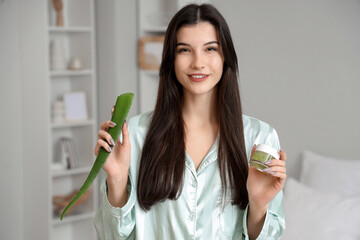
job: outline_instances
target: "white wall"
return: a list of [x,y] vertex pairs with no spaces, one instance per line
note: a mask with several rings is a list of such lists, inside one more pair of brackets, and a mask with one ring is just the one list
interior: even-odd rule
[[44,68],[47,59],[45,37],[45,6],[42,1],[10,0],[0,1],[0,102],[1,106],[0,129],[1,136],[0,141],[0,190],[1,194],[0,203],[0,239],[18,240],[25,239],[47,239],[49,226],[48,218],[51,209],[46,208],[49,198],[47,189],[50,183],[48,174],[49,138],[45,129],[49,128],[49,122],[47,97],[48,87]]
[[22,178],[22,120],[22,99],[20,90],[21,88],[20,63],[19,17],[17,9],[19,6],[18,1],[6,1],[0,4],[0,69],[0,95],[1,117],[0,131],[1,135],[0,140],[0,150],[1,154],[0,161],[0,190],[1,194],[0,215],[0,239],[22,239],[22,232],[23,226],[22,219],[22,201],[23,197]]
[[271,124],[277,129],[283,149],[287,151],[289,175],[297,177],[300,166],[299,158],[303,149],[309,149],[324,155],[342,158],[358,159],[358,145],[360,137],[360,93],[360,26],[360,0],[305,0],[299,1],[277,0],[268,1],[264,0],[253,1],[237,0],[213,0],[213,2],[224,15],[230,26],[238,55],[240,72],[240,83],[244,113],[257,117]]
[[[137,55],[136,8],[136,1],[125,1],[110,0],[106,1],[96,1],[97,29],[97,36],[98,90],[98,121],[101,123],[111,118],[111,109],[114,104],[118,95],[127,92],[133,92],[137,97]],[[138,113],[138,105],[139,103],[135,97],[129,116],[132,116]]]

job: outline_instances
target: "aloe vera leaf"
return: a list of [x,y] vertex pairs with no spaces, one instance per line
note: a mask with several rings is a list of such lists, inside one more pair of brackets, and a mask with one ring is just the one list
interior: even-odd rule
[[[109,129],[108,132],[111,136],[115,143],[120,135],[124,122],[125,121],[131,106],[134,94],[132,93],[124,93],[117,97],[117,100],[114,108],[113,115],[111,121],[115,122],[116,126]],[[64,216],[69,209],[85,192],[91,185],[95,179],[102,168],[106,160],[110,153],[105,150],[106,149],[101,148],[97,157],[88,176],[82,186],[77,193],[69,203],[64,210],[61,216],[61,221]],[[113,146],[110,147],[113,148]]]

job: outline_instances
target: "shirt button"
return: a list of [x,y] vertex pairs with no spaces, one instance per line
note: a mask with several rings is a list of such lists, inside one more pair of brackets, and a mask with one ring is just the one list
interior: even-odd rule
[[198,185],[196,181],[195,180],[192,184],[193,187],[197,187],[197,185]]
[[194,212],[191,212],[190,214],[190,218],[193,219],[195,219],[195,215],[196,216]]

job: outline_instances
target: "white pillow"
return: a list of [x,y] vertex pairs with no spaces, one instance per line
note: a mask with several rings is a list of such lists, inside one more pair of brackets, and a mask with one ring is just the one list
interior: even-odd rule
[[360,195],[360,160],[342,160],[323,156],[313,153],[309,151],[305,151],[303,155],[302,166],[300,177],[300,181],[311,187],[324,192],[331,193],[342,193],[348,195]]
[[284,207],[286,226],[282,240],[324,240],[360,240],[360,197],[352,197],[335,194],[323,193],[307,186],[289,177],[284,188]]

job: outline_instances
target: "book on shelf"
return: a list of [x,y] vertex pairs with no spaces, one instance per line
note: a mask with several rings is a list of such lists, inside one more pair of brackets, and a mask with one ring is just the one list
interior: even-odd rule
[[65,165],[66,163],[67,169],[71,169],[79,167],[79,165],[77,155],[75,150],[75,146],[74,142],[71,138],[67,137],[62,137],[60,141],[61,146],[62,160],[62,161]]

